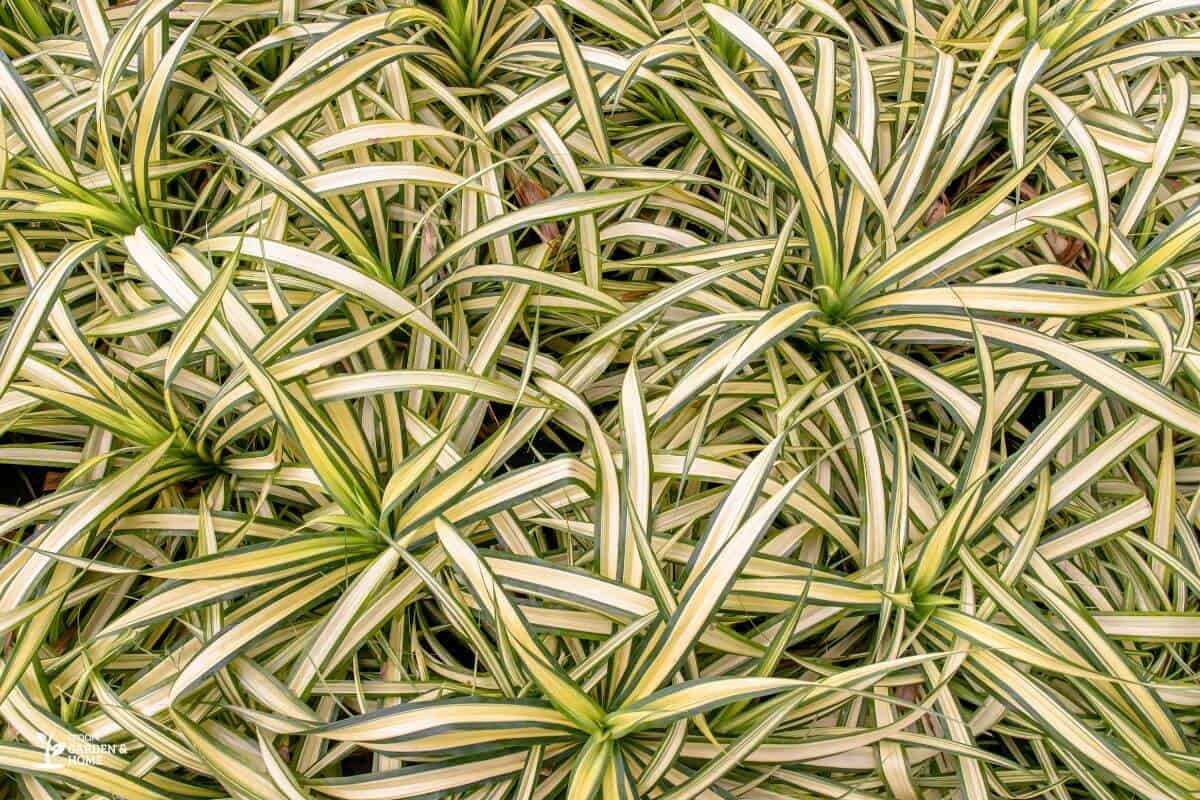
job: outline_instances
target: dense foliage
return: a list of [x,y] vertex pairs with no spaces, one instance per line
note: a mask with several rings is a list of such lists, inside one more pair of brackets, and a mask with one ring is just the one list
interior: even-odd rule
[[1125,0],[554,0],[182,0],[5,0],[0,11],[0,454],[7,490],[0,511],[0,797],[368,800],[449,795],[473,800],[1091,798],[1200,798],[1200,457],[1200,353],[1195,310],[1200,228],[1200,1]]

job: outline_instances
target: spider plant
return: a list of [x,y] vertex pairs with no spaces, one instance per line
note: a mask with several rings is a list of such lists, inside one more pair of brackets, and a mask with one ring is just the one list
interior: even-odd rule
[[1197,336],[1200,3],[1186,0],[854,0],[441,0],[53,0],[5,0],[0,14],[0,456],[8,488],[0,512],[0,797],[286,800],[452,797],[467,800],[693,800],[1200,797],[1200,340]]

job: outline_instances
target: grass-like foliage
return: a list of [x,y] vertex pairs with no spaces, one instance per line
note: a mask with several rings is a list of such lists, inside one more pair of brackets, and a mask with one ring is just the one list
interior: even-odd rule
[[1200,354],[1194,298],[1200,267],[1200,3],[1183,0],[439,0],[4,0],[0,13],[0,446],[6,485],[0,522],[0,798],[372,800],[445,796],[467,800],[1100,799],[1181,800],[1200,797],[1200,452]]

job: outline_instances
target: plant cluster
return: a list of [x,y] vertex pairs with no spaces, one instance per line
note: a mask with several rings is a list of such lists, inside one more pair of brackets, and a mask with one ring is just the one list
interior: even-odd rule
[[1179,800],[1200,797],[1200,369],[1195,300],[1200,228],[1200,3],[1186,0],[439,0],[6,0],[0,9],[0,456],[0,798],[339,800],[448,797],[470,800],[1100,799]]

